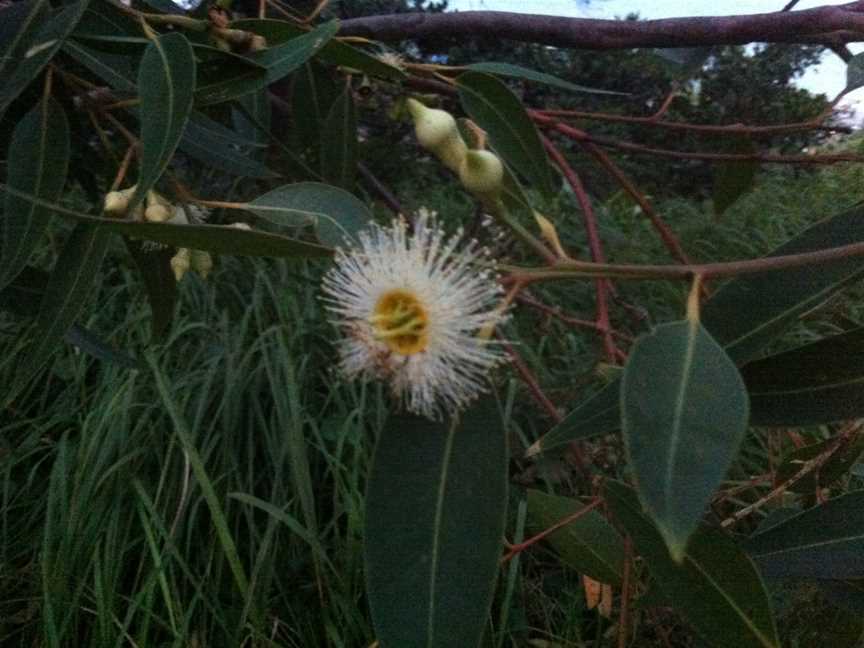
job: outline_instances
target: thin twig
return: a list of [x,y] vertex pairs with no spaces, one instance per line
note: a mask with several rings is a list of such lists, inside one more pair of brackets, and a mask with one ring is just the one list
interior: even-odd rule
[[515,556],[536,543],[558,530],[570,524],[599,506],[604,500],[599,497],[595,497],[591,502],[581,509],[562,519],[540,533],[523,542],[511,546],[508,552],[501,559],[500,564],[505,564]]

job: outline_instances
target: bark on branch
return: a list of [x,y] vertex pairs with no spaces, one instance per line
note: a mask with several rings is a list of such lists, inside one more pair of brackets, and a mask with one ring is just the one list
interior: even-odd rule
[[588,19],[491,11],[471,11],[433,14],[419,13],[385,15],[356,18],[343,21],[340,32],[341,36],[360,36],[380,41],[392,41],[423,38],[463,38],[481,35],[569,48],[603,50],[648,47],[684,47],[762,42],[813,43],[835,46],[864,40],[864,0],[841,5],[825,6],[804,10],[733,16],[692,17],[637,21]]

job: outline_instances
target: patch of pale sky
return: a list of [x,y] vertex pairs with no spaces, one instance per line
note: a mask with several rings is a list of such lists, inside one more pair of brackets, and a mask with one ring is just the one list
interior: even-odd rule
[[[495,10],[554,15],[600,18],[610,18],[623,17],[630,13],[637,13],[645,19],[691,16],[751,14],[776,11],[785,4],[785,0],[592,0],[587,4],[578,0],[449,0],[449,8],[456,10]],[[846,64],[832,52],[826,52],[819,65],[811,67],[796,83],[814,93],[823,93],[833,99],[846,85]],[[860,120],[864,115],[864,87],[844,97],[843,103],[855,108]],[[843,4],[849,0],[801,0],[796,6],[795,10],[834,4]],[[849,47],[855,54],[864,51],[864,44],[854,44]]]

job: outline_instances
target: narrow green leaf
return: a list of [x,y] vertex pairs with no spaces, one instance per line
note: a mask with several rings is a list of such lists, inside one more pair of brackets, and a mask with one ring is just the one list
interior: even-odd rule
[[465,72],[456,79],[461,102],[466,111],[476,123],[488,133],[492,146],[503,159],[544,193],[553,194],[556,190],[551,169],[537,130],[519,99],[499,80],[492,75],[476,72]]
[[[212,56],[197,65],[195,92],[195,106],[199,107],[221,103],[242,97],[265,88],[269,83],[267,76],[267,67],[247,57],[226,53],[216,50],[221,56]],[[196,48],[194,52],[199,53],[200,48]]]
[[[66,179],[70,154],[70,138],[68,121],[62,107],[53,99],[49,98],[38,103],[15,127],[9,148],[10,154],[7,177],[7,181],[10,187],[49,201],[57,200],[62,192]],[[0,217],[0,288],[6,285],[27,262],[42,236],[51,218],[50,210],[8,194],[5,198],[4,209]]]
[[340,188],[316,182],[303,182],[280,187],[260,196],[249,203],[248,209],[260,217],[284,227],[294,228],[309,225],[314,226],[319,240],[326,246],[333,247],[344,245],[352,239],[356,240],[356,234],[371,221],[372,215],[368,207],[352,194]]
[[658,587],[679,613],[683,615],[708,644],[720,648],[779,648],[779,641],[768,594],[753,563],[734,541],[722,532],[703,528],[694,534],[679,564],[670,558],[660,533],[642,512],[634,492],[621,482],[606,482],[605,491],[607,503],[616,520],[621,523],[631,538],[637,551],[644,559]]
[[478,646],[489,611],[502,546],[507,496],[507,453],[505,432],[499,424],[495,406],[486,401],[463,413],[461,420],[443,424],[404,415],[392,418],[379,439],[366,495],[365,559],[368,597],[377,636],[383,647],[470,648]]
[[[234,175],[253,178],[272,178],[278,175],[253,157],[253,152],[263,149],[257,141],[249,141],[221,124],[212,120],[201,113],[193,112],[184,130],[179,147],[186,154],[208,165]],[[246,96],[254,97],[254,93]]]
[[357,165],[357,123],[356,110],[350,85],[346,83],[344,90],[331,107],[325,121],[321,138],[321,166],[323,178],[329,183],[350,191],[353,186]]
[[16,379],[16,391],[33,377],[36,372],[46,363],[82,310],[94,280],[99,270],[109,242],[109,234],[98,227],[86,224],[79,224],[72,231],[54,267],[42,300],[32,336],[32,341],[25,355]]
[[[397,81],[407,78],[405,72],[398,68],[381,61],[378,57],[369,54],[362,50],[337,40],[330,40],[322,49],[320,55],[321,59],[333,64],[358,70],[369,75]],[[232,22],[232,28],[253,32],[265,37],[270,47],[284,43],[307,33],[296,25],[285,21],[266,19],[243,19]]]
[[339,30],[339,23],[336,19],[319,26],[313,30],[284,43],[255,54],[250,58],[267,68],[266,80],[268,84],[279,80],[294,71],[316,54],[329,43]]
[[[702,320],[705,327],[738,364],[752,358],[803,313],[812,309],[848,283],[864,275],[864,268],[858,259],[851,258],[788,269],[783,271],[738,278],[722,286],[702,307]],[[787,243],[774,250],[769,256],[791,255],[864,241],[864,207],[859,205],[848,211],[815,224]]]
[[238,100],[239,106],[232,109],[232,121],[235,131],[243,138],[260,148],[257,154],[253,153],[254,159],[264,159],[271,134],[272,112],[269,93],[265,87],[243,96]]
[[628,93],[617,92],[592,88],[575,84],[555,76],[513,64],[497,62],[482,62],[468,65],[467,69],[474,71],[538,82],[555,87],[575,92],[610,95],[626,96]]
[[602,434],[614,432],[621,428],[620,380],[616,380],[582,403],[529,448],[525,453],[529,457],[565,446],[571,442]]
[[795,515],[763,532],[749,537],[745,547],[765,575],[770,578],[799,578],[844,579],[864,578],[864,490],[857,490],[843,495]]
[[50,0],[25,0],[3,8],[3,19],[0,23],[0,81],[8,78],[9,71],[14,69],[18,64],[26,49],[26,45],[41,27],[49,16]]
[[[11,103],[36,77],[53,57],[80,20],[87,8],[90,0],[81,0],[74,4],[68,5],[57,13],[34,34],[28,29],[21,32],[27,38],[16,43],[16,52],[6,51],[3,56],[12,56],[12,67],[8,67],[5,72],[0,68],[0,118]],[[8,59],[0,59],[0,67],[4,61],[8,63]]]
[[63,50],[77,61],[106,82],[113,88],[126,92],[137,94],[137,87],[135,81],[135,73],[131,57],[103,53],[90,48],[71,37],[64,43]]
[[301,143],[306,146],[320,148],[321,132],[329,107],[334,105],[339,96],[340,89],[328,70],[312,62],[308,62],[293,75],[293,86],[291,95],[292,111],[292,120],[295,131]]
[[846,92],[850,92],[860,87],[864,86],[864,53],[859,53],[851,58],[847,63],[846,78]]
[[0,184],[0,190],[27,199],[64,217],[83,223],[98,225],[102,229],[140,239],[150,240],[169,245],[242,256],[286,257],[324,257],[332,254],[332,249],[275,234],[227,226],[205,225],[177,225],[162,223],[138,222],[93,216],[65,208],[60,205],[43,201]]
[[631,351],[622,379],[621,394],[623,434],[640,499],[659,528],[674,559],[681,561],[690,534],[699,526],[706,505],[736,456],[747,429],[748,403],[743,382],[734,364],[698,321],[688,320],[659,326],[649,334],[639,338]]
[[126,238],[126,245],[138,269],[151,310],[151,334],[153,340],[162,340],[170,329],[173,319],[175,306],[177,298],[177,283],[170,265],[170,260],[175,253],[173,248],[145,251],[140,241],[133,241]]
[[195,83],[196,65],[191,46],[186,38],[180,33],[168,33],[158,37],[149,44],[140,63],[138,78],[138,86],[140,98],[141,146],[140,170],[135,194],[130,202],[130,211],[141,201],[161,176],[171,159],[181,139],[192,108]]
[[[593,510],[581,516],[571,523],[549,535],[546,539],[561,557],[564,562],[578,571],[600,582],[615,585],[621,585],[625,555],[624,542],[620,535],[601,514]],[[575,499],[547,494],[537,490],[528,489],[528,500],[529,528],[531,533],[540,533],[583,508],[585,504]]]
[[752,362],[742,367],[741,372],[751,398],[751,424],[762,426],[800,426],[825,423],[864,417],[864,327],[843,334],[829,337],[810,344]]

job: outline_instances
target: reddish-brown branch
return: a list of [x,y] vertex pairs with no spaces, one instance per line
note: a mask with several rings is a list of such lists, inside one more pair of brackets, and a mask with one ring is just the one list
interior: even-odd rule
[[341,36],[361,36],[380,41],[394,41],[423,38],[441,38],[464,39],[483,34],[494,34],[496,38],[538,43],[560,47],[602,50],[653,47],[665,48],[739,44],[755,42],[814,43],[835,45],[864,40],[864,0],[842,5],[824,6],[805,10],[729,16],[693,17],[633,21],[619,20],[604,20],[485,11],[392,14],[355,18],[341,22]]
[[642,211],[649,219],[670,254],[677,260],[684,264],[692,263],[681,246],[676,236],[656,212],[651,204],[646,198],[607,154],[594,144],[584,142],[580,143],[594,158],[621,186],[625,191],[639,206]]
[[536,122],[544,126],[555,130],[580,143],[587,142],[639,154],[673,158],[718,162],[741,161],[755,161],[765,163],[790,164],[833,164],[841,162],[864,162],[864,156],[855,154],[799,155],[785,155],[762,153],[743,154],[698,152],[686,152],[662,149],[591,134],[534,111],[529,111]]
[[[578,318],[565,314],[557,307],[550,306],[522,292],[516,297],[516,301],[523,303],[536,309],[569,325],[576,327],[588,328],[598,332],[602,332],[596,322],[591,321]],[[626,334],[616,330],[611,330],[612,335],[625,342],[632,342],[633,338]]]
[[[538,114],[547,117],[569,118],[632,124],[649,126],[673,130],[687,131],[702,134],[724,135],[733,134],[739,134],[757,137],[763,137],[816,130],[820,131],[850,133],[854,131],[851,127],[838,125],[824,125],[812,121],[757,126],[741,124],[716,125],[696,124],[659,120],[653,116],[643,117],[578,111],[574,110],[538,110]],[[818,119],[824,118],[821,114]]]
[[357,168],[360,174],[369,184],[373,190],[385,204],[395,215],[405,214],[400,202],[388,187],[379,180],[364,163],[358,163]]
[[[573,190],[581,209],[589,246],[590,253],[593,261],[599,263],[605,263],[605,255],[603,251],[596,220],[596,215],[590,200],[578,175],[572,168],[558,148],[548,138],[543,137],[543,143],[552,160],[559,168],[570,186]],[[596,324],[602,335],[604,349],[610,362],[617,362],[619,353],[611,333],[611,323],[609,315],[608,298],[610,287],[608,280],[600,278],[596,282]]]
[[570,524],[597,507],[604,501],[598,497],[593,500],[583,508],[557,522],[545,530],[521,543],[511,546],[508,552],[502,558],[500,562],[502,565],[506,563],[519,553],[523,551],[558,530]]

